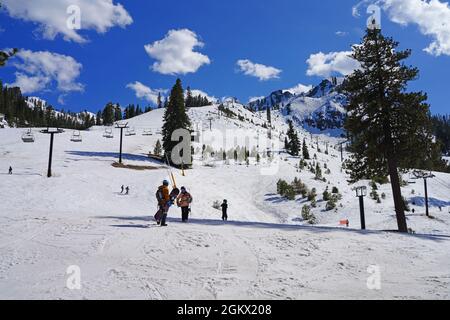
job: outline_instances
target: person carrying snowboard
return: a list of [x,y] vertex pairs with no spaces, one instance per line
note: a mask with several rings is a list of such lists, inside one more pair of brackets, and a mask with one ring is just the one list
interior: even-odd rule
[[228,207],[228,204],[226,198],[221,205],[222,211],[222,219],[223,221],[227,221],[228,219],[227,211]]
[[156,197],[158,202],[158,211],[155,215],[154,217],[157,222],[157,224],[163,226],[167,226],[165,222],[166,222],[167,213],[169,208],[170,197],[169,188],[169,181],[164,179],[163,184],[158,189],[156,193]]
[[188,193],[185,187],[181,187],[181,192],[177,198],[177,206],[181,208],[182,218],[182,222],[186,222],[188,221],[189,211],[189,207],[192,202],[193,199],[190,193]]

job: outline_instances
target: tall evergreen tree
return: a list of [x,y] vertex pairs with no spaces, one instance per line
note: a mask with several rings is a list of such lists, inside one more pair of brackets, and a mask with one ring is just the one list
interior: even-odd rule
[[158,93],[157,104],[157,108],[161,109],[163,106],[161,93],[159,91]]
[[114,106],[110,101],[105,107],[103,110],[102,115],[103,124],[106,125],[111,125],[114,123],[115,117],[115,108]]
[[119,121],[122,120],[123,116],[122,118],[122,112],[121,108],[119,104],[117,104],[116,106],[115,104],[114,111],[114,117],[115,121]]
[[309,160],[310,158],[309,151],[307,145],[305,137],[303,140],[302,151],[303,158],[306,160]]
[[186,109],[192,108],[193,106],[193,100],[191,88],[188,85],[186,92],[187,90],[186,97],[186,101],[185,106],[186,104]]
[[98,126],[102,125],[102,112],[100,111],[98,111],[96,115],[96,125]]
[[177,79],[176,83],[172,88],[168,104],[164,116],[164,123],[162,131],[163,139],[163,146],[164,152],[168,155],[169,159],[172,150],[179,142],[171,140],[172,134],[175,130],[180,129],[189,129],[191,124],[185,108],[184,94],[181,81],[180,79]]
[[361,45],[353,47],[353,58],[361,63],[361,68],[348,76],[343,86],[343,90],[349,94],[348,115],[345,126],[351,141],[350,149],[353,153],[346,166],[353,182],[367,178],[389,176],[393,193],[397,222],[399,231],[408,232],[398,170],[428,166],[433,161],[430,157],[434,148],[430,127],[429,112],[429,107],[426,103],[427,96],[421,92],[406,92],[408,82],[418,77],[418,69],[405,65],[403,61],[411,55],[411,50],[401,51],[396,50],[398,43],[391,38],[384,37],[380,30],[368,30]]
[[298,136],[298,135],[291,120],[288,121],[289,128],[287,132],[288,141],[287,148],[288,153],[294,156],[298,156],[300,151],[300,142]]

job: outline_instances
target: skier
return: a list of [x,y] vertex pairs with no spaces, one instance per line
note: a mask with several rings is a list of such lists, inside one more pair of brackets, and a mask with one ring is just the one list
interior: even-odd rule
[[169,187],[169,181],[164,179],[163,184],[158,189],[156,193],[156,197],[158,202],[158,211],[155,215],[154,217],[157,222],[157,224],[163,226],[167,226],[166,222],[167,214],[168,210],[170,206],[170,195],[168,185]]
[[223,221],[227,221],[228,219],[227,211],[228,207],[227,200],[225,199],[221,205],[222,209],[222,219]]
[[124,185],[122,185],[121,188],[121,192],[119,193],[123,194],[124,190]]
[[13,170],[11,166],[9,168],[9,173],[8,171],[9,175],[11,175],[13,174]]
[[177,206],[181,208],[182,218],[182,222],[187,222],[188,220],[189,213],[190,209],[189,207],[193,200],[191,194],[187,192],[185,187],[181,187],[181,192],[179,196],[177,198]]
[[125,191],[125,195],[128,195],[129,193],[129,189],[128,185],[125,189],[126,193]]

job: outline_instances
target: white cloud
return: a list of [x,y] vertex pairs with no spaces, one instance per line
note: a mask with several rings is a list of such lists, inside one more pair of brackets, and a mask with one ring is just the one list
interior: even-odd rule
[[344,37],[348,35],[348,32],[342,31],[339,31],[335,32],[336,35],[340,37]]
[[52,83],[56,83],[56,89],[60,92],[64,94],[72,92],[82,92],[84,89],[84,85],[76,81],[83,66],[73,58],[69,56],[59,54],[46,51],[39,51],[35,52],[28,50],[22,49],[14,56],[12,66],[17,69],[15,82],[9,85],[20,87],[22,92],[26,94],[43,91],[44,90],[49,90]]
[[311,55],[307,61],[308,66],[307,75],[311,76],[315,76],[328,77],[335,73],[345,76],[351,74],[355,70],[359,68],[359,63],[351,57],[352,51],[344,51],[342,52],[333,52],[325,54],[321,52]]
[[25,94],[43,91],[52,80],[45,76],[29,76],[20,72],[15,73],[16,78],[14,83],[7,85],[13,87],[19,87],[24,95]]
[[424,49],[427,53],[437,56],[444,55],[450,55],[450,8],[448,3],[440,0],[381,0],[375,1],[367,0],[363,0],[353,7],[353,15],[360,18],[360,7],[373,3],[379,5],[387,13],[388,17],[392,22],[405,26],[412,24],[417,25],[422,34],[433,38],[432,42],[428,47]]
[[264,65],[255,63],[247,59],[237,60],[237,66],[239,67],[240,71],[247,75],[251,76],[256,77],[261,81],[265,81],[278,78],[282,70],[278,69],[274,67]]
[[313,87],[312,85],[307,85],[299,84],[294,87],[283,91],[287,91],[295,95],[300,95],[300,94],[309,92]]
[[158,96],[159,92],[162,95],[168,91],[164,89],[152,89],[138,81],[133,82],[135,83],[129,83],[126,87],[134,91],[136,95],[139,99],[143,99],[154,104],[155,105],[157,105]]
[[180,74],[195,73],[201,66],[210,64],[210,60],[208,56],[202,54],[194,51],[194,49],[203,47],[204,45],[199,39],[196,33],[187,29],[182,29],[180,30],[170,30],[167,34],[164,39],[155,42],[151,44],[145,45],[145,49],[149,56],[157,60],[152,67],[153,71],[163,74],[168,74],[173,75]]
[[410,24],[414,24],[418,25],[420,32],[424,35],[431,36],[433,39],[432,43],[424,50],[428,53],[435,56],[446,55],[450,55],[450,8],[448,3],[437,0],[423,1],[425,0],[383,0],[381,3],[384,9],[388,14],[390,19],[394,22],[405,26]]
[[38,29],[42,34],[44,38],[52,40],[60,33],[65,40],[78,42],[82,43],[87,41],[84,37],[79,34],[77,30],[68,27],[67,22],[71,15],[67,13],[68,7],[74,5],[79,7],[81,11],[81,29],[91,29],[101,33],[105,33],[111,28],[115,26],[125,27],[133,22],[131,17],[121,4],[114,4],[112,0],[11,0],[2,0],[2,3],[11,17],[26,20],[38,24]]

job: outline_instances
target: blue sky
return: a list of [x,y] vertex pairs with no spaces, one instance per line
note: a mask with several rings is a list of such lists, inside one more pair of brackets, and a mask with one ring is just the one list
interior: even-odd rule
[[[102,108],[109,101],[118,102],[123,106],[133,102],[145,106],[152,103],[148,96],[136,97],[136,91],[129,84],[139,83],[151,90],[152,95],[159,89],[170,89],[178,76],[184,84],[203,91],[214,97],[234,96],[246,103],[250,97],[267,95],[274,90],[291,88],[300,83],[304,85],[316,85],[325,75],[307,75],[308,65],[307,60],[314,54],[346,51],[350,50],[351,45],[360,41],[366,25],[366,2],[361,6],[359,19],[352,14],[352,8],[359,2],[346,0],[305,1],[291,0],[232,0],[222,1],[200,0],[178,1],[139,1],[121,0],[123,10],[131,20],[116,21],[106,13],[99,19],[83,13],[85,0],[72,0],[80,5],[82,29],[75,32],[89,41],[83,42],[59,31],[50,36],[42,32],[47,25],[32,15],[27,15],[24,10],[41,10],[27,7],[27,0],[2,0],[6,7],[0,14],[0,47],[5,48],[15,47],[25,49],[33,57],[32,52],[44,51],[72,58],[69,62],[79,66],[79,70],[69,68],[65,71],[73,78],[64,81],[66,73],[57,73],[61,66],[39,79],[40,85],[36,84],[27,95],[40,96],[56,107],[77,111],[87,109],[94,112]],[[429,25],[430,17],[396,12],[396,8],[387,6],[382,12],[382,31],[400,41],[400,48],[411,48],[414,52],[408,63],[420,67],[420,79],[411,84],[410,89],[427,91],[433,113],[448,113],[450,56],[445,35],[448,28],[444,26],[435,34],[426,31],[436,29]],[[157,60],[144,49],[144,45],[154,45],[156,41],[164,39],[169,30],[188,29],[203,46],[192,49],[210,62],[197,67],[195,72],[172,74],[164,74],[152,67]],[[4,83],[16,83],[16,72],[26,73],[28,82],[35,76],[28,65],[24,65],[24,58],[17,57],[0,70],[0,77]],[[269,79],[259,80],[253,69],[253,76],[240,71],[236,62],[245,58],[252,64],[259,64],[280,70],[274,74],[269,71]],[[446,2],[434,0],[443,6],[427,7],[431,15],[448,14]],[[437,54],[423,51],[437,38],[441,49]],[[104,23],[101,18],[110,23],[100,34],[96,29]],[[424,5],[423,0],[410,0],[411,5]],[[90,27],[83,27],[83,17],[89,19]],[[400,6],[404,0],[385,0],[395,2]],[[49,16],[48,21],[58,21],[57,17]],[[54,59],[59,63],[66,63],[64,59]],[[399,24],[403,18],[408,25]],[[93,0],[99,3],[111,0]],[[119,2],[114,0],[110,8]],[[54,10],[47,14],[55,15]]]

